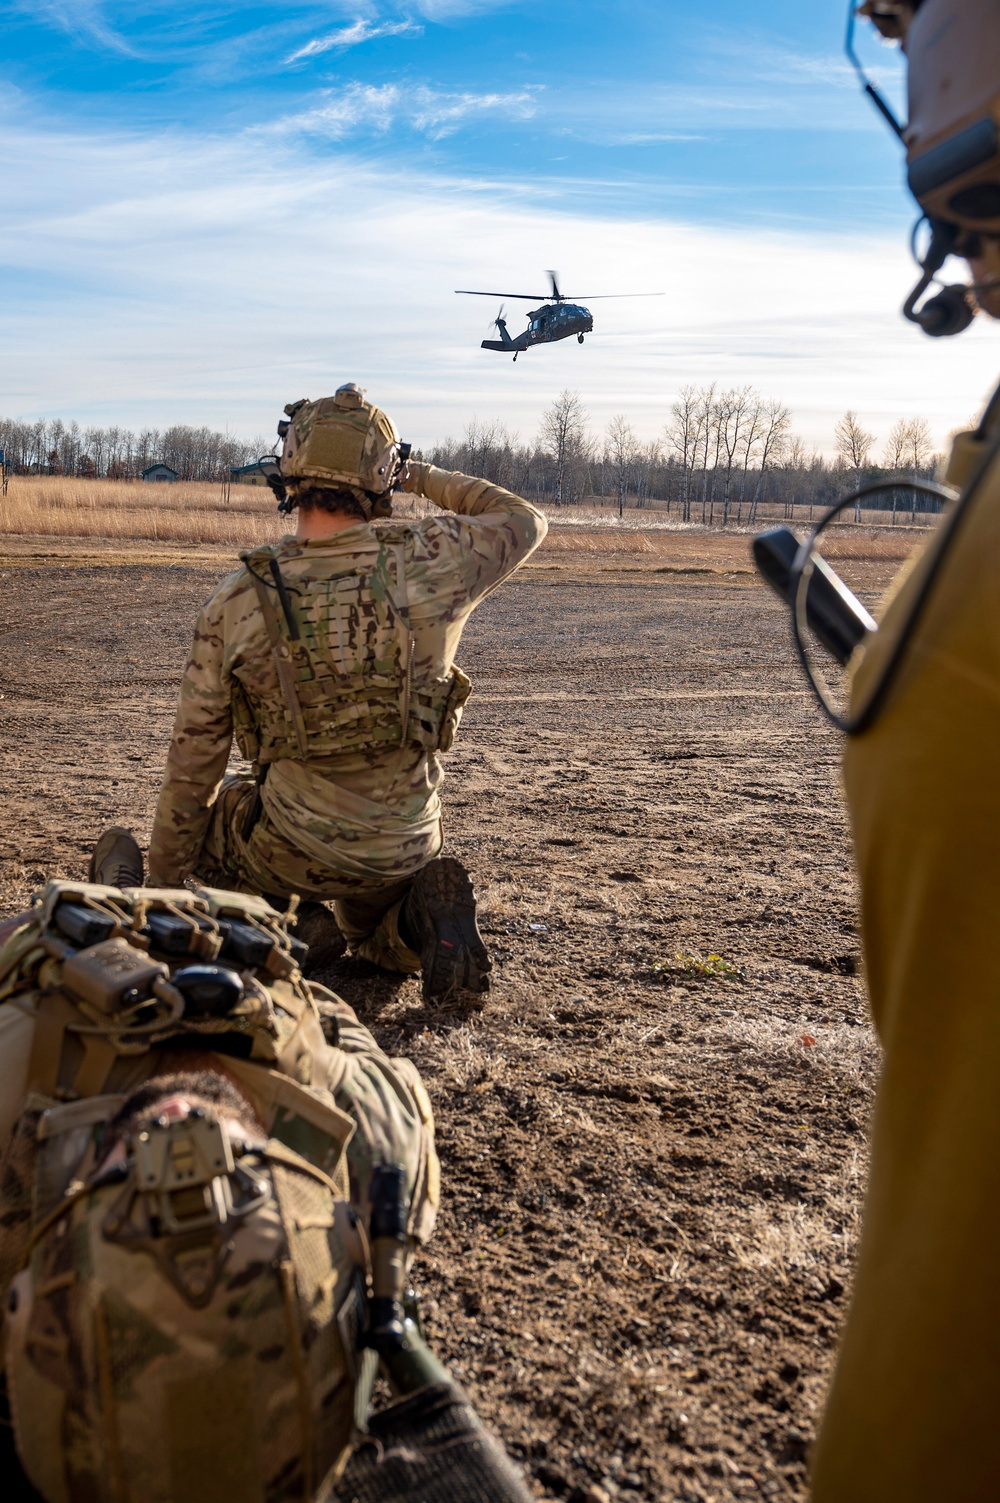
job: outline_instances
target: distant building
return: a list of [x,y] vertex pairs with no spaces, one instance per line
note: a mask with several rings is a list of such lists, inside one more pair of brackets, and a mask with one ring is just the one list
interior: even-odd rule
[[165,464],[158,462],[144,469],[141,476],[143,481],[152,482],[175,482],[178,478],[178,472]]
[[258,461],[242,466],[230,467],[229,474],[231,483],[258,485],[266,485],[267,481],[258,466]]

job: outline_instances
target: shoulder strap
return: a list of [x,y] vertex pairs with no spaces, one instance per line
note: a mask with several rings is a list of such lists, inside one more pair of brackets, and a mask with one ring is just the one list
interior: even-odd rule
[[[266,583],[257,572],[250,560],[255,555],[242,555],[243,562],[251,579],[268,636],[276,669],[290,716],[299,752],[304,759],[308,753],[308,741],[303,713],[296,691],[289,646],[282,634]],[[270,560],[270,566],[277,582],[281,577],[277,562],[272,553]]]
[[393,603],[402,624],[403,650],[403,682],[400,711],[402,724],[401,747],[406,746],[412,678],[413,639],[410,619],[408,589],[405,567],[405,543],[400,539],[391,544],[395,560],[396,592]]

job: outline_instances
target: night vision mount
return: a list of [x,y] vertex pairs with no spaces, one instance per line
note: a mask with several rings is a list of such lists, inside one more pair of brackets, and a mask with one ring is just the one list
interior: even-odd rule
[[294,504],[290,496],[281,471],[279,457],[273,454],[259,458],[256,466],[274,495],[278,504],[278,513],[289,514],[294,508]]

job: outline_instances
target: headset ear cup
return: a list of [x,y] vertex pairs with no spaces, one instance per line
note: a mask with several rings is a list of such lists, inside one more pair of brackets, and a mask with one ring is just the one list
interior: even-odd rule
[[962,284],[953,284],[945,287],[926,302],[916,314],[916,319],[925,333],[931,337],[943,337],[956,335],[967,329],[975,317],[976,309],[971,300],[969,288]]

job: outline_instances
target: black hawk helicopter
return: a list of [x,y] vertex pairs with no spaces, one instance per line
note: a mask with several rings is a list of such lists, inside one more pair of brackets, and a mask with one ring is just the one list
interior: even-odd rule
[[[593,318],[588,308],[567,298],[559,289],[556,272],[550,269],[551,295],[515,294],[456,289],[456,294],[506,298],[540,302],[544,305],[528,313],[528,328],[512,339],[503,316],[504,308],[502,304],[494,323],[501,337],[497,340],[487,339],[482,341],[481,348],[501,352],[512,352],[515,363],[519,353],[537,344],[555,342],[575,335],[582,345],[585,335],[593,330]],[[626,297],[659,296],[663,293],[596,295],[600,297]]]

